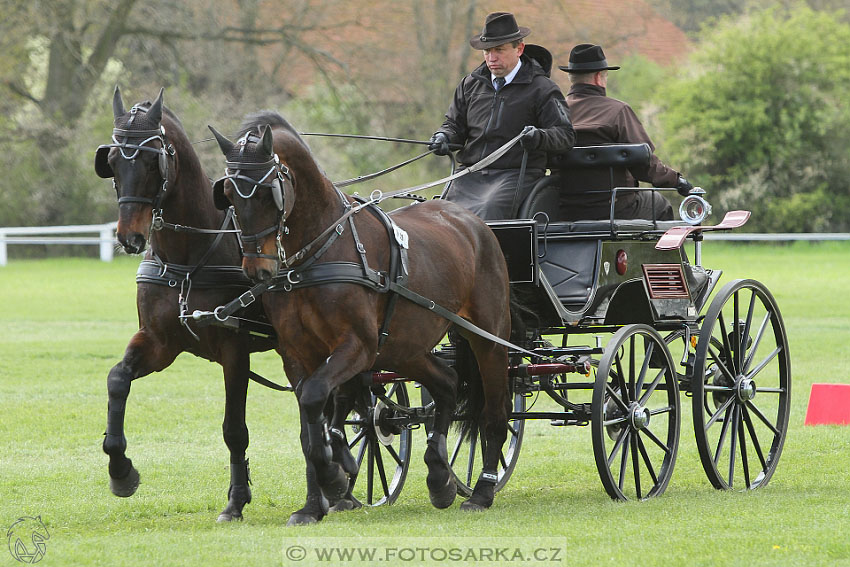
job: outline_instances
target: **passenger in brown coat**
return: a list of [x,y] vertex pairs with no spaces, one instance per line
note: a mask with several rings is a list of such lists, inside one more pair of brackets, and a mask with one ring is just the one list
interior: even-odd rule
[[[572,49],[568,66],[558,68],[568,73],[572,84],[567,99],[576,136],[576,146],[647,143],[654,152],[654,145],[633,110],[626,103],[606,96],[607,76],[609,70],[617,70],[620,66],[609,66],[600,45],[580,44]],[[607,219],[610,215],[610,194],[580,194],[581,191],[610,189],[609,170],[578,170],[565,175],[560,209],[564,220]],[[618,191],[616,195],[615,219],[637,219],[673,220],[672,204],[659,191]],[[637,187],[640,181],[651,183],[655,187],[674,187],[684,196],[694,187],[677,172],[660,161],[653,153],[648,167],[632,168],[627,171],[615,171],[614,187]]]

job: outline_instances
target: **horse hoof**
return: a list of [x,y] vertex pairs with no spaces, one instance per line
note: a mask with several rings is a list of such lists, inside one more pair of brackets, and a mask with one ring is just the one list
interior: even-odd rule
[[217,519],[217,523],[223,523],[235,521],[242,521],[243,517],[241,513],[232,513],[225,511],[219,515]]
[[122,479],[118,479],[110,477],[110,490],[115,496],[122,497],[130,497],[136,492],[140,483],[140,475],[135,467],[132,466],[127,476]]
[[333,506],[328,510],[331,512],[338,512],[352,510],[362,508],[362,503],[354,497],[352,496],[340,500]]
[[318,519],[314,516],[308,514],[296,512],[291,515],[287,523],[287,526],[294,526],[301,525],[314,524],[318,522]]
[[457,491],[457,486],[453,478],[449,477],[443,488],[433,491],[429,491],[429,497],[432,505],[438,509],[445,509],[452,505],[456,497]]
[[482,512],[488,509],[490,507],[476,503],[472,499],[465,501],[461,504],[460,509],[464,511],[475,512]]

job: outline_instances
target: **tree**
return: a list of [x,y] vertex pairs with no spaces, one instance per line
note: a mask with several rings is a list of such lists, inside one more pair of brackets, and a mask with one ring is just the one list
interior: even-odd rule
[[719,21],[714,29],[705,32],[684,73],[666,92],[666,108],[662,114],[666,135],[664,147],[672,162],[679,164],[691,180],[704,185],[721,209],[745,208],[754,211],[751,230],[794,231],[848,230],[850,226],[850,108],[846,103],[846,93],[850,91],[850,25],[842,22],[839,14],[816,12],[803,5],[788,9],[779,7]]

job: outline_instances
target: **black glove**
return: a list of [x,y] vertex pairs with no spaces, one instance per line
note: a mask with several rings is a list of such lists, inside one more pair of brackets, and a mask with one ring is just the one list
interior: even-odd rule
[[542,139],[542,133],[540,129],[529,125],[524,128],[520,140],[522,147],[527,151],[535,151],[539,146]]
[[680,174],[676,187],[677,191],[680,195],[684,197],[689,195],[694,186],[683,177]]
[[434,152],[435,155],[444,156],[450,153],[448,136],[442,132],[437,132],[430,138],[428,147],[430,151]]

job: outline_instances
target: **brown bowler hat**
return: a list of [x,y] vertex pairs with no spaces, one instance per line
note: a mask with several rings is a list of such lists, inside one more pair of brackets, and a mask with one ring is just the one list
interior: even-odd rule
[[524,38],[530,34],[531,30],[526,27],[519,27],[513,14],[504,12],[497,12],[489,14],[486,18],[484,27],[481,33],[472,37],[469,42],[474,49],[485,49],[490,48]]

